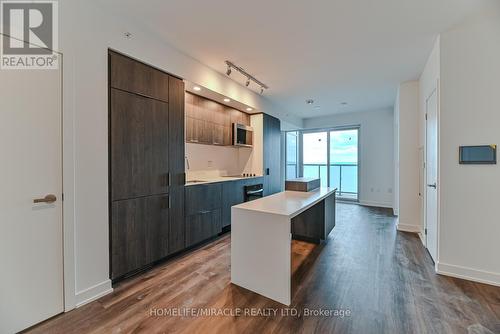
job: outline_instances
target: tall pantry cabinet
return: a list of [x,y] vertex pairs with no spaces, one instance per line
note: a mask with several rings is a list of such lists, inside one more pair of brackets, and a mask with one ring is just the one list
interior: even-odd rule
[[184,84],[182,80],[145,64],[110,50],[108,55],[109,65],[109,152],[110,252],[111,279],[114,281],[133,273],[183,248],[185,244],[184,228]]

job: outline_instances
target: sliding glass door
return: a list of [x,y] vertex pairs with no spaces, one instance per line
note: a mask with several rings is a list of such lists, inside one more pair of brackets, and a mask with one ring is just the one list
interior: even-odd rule
[[329,186],[338,188],[338,197],[346,199],[358,200],[358,137],[359,129],[351,129],[333,130],[329,132],[329,150],[330,154],[329,159],[329,172],[330,170]]
[[328,186],[328,167],[327,169],[328,161],[328,132],[310,132],[308,133],[303,133],[302,136],[303,147],[302,152],[303,159],[302,160],[303,171],[302,176],[310,178],[321,178],[321,186]]
[[359,158],[358,146],[359,140],[359,127],[353,127],[353,128],[329,129],[314,131],[299,131],[287,132],[286,137],[286,178],[289,179],[300,176],[314,178],[320,178],[322,186],[336,187],[338,190],[338,197],[347,200],[358,200],[358,174],[359,170],[358,166]]

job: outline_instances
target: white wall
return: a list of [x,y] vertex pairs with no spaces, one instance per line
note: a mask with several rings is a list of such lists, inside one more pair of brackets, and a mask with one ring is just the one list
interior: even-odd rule
[[471,19],[441,35],[441,93],[440,126],[440,167],[441,202],[438,270],[458,276],[467,277],[500,285],[500,213],[499,209],[500,189],[500,165],[458,165],[458,146],[463,145],[490,144],[500,144],[500,3],[497,2],[495,9]]
[[[113,13],[107,12],[90,1],[65,0],[60,2],[60,43],[64,58],[64,93],[63,97],[64,125],[65,249],[65,274],[68,279],[65,286],[66,309],[81,304],[109,291],[108,216],[108,146],[107,48],[112,48],[142,60],[166,71],[182,77],[280,118],[301,127],[302,120],[286,116],[266,99],[250,91],[177,50],[138,25],[132,19],[124,17],[114,17]],[[122,34],[127,31],[133,34],[133,39],[125,39]]]
[[396,139],[397,144],[396,165],[396,174],[398,189],[396,192],[398,196],[398,229],[411,232],[420,232],[420,207],[419,184],[420,173],[419,164],[419,98],[419,81],[410,81],[400,84],[395,107],[395,116],[398,128]]
[[394,141],[393,134],[394,130],[393,109],[384,110],[341,114],[323,117],[304,119],[304,128],[308,129],[344,126],[360,125],[360,177],[359,182],[360,188],[359,199],[362,204],[393,208],[394,161]]

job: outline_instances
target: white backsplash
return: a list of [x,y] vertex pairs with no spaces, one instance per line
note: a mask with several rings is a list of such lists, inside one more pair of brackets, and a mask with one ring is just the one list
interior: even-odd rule
[[233,175],[240,175],[244,173],[260,174],[260,171],[246,170],[251,168],[251,164],[247,164],[253,150],[249,148],[239,148],[228,146],[221,146],[186,143],[185,150],[186,156],[189,163],[189,169],[186,161],[185,164],[186,175],[188,180],[197,179],[205,179],[215,177]]

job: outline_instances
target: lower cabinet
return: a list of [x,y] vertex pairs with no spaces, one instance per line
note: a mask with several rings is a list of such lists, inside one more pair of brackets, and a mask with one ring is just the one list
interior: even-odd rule
[[196,214],[190,215],[186,217],[186,247],[194,245],[204,240],[208,239],[217,235],[220,233],[222,228],[221,223],[221,208],[210,211],[206,211],[200,212]]
[[169,222],[168,195],[158,195],[126,200],[116,201],[112,203],[111,237],[112,246],[111,263],[111,278],[115,279],[125,275],[163,258],[169,254],[168,236],[169,234]]
[[186,247],[189,247],[200,242],[218,235],[222,230],[221,212],[222,204],[222,185],[218,183],[214,184],[207,184],[187,186],[185,189],[185,233]]

